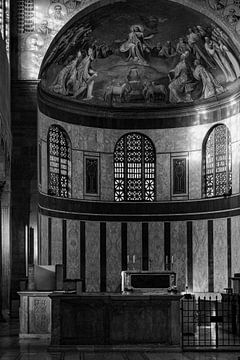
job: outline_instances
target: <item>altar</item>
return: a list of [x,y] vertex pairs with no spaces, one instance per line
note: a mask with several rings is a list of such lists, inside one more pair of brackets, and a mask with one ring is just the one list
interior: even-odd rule
[[64,293],[65,294],[53,293],[49,295],[52,301],[52,318],[51,347],[63,345],[105,345],[138,344],[155,344],[169,346],[171,345],[180,346],[180,301],[181,295],[169,294],[129,294],[125,295],[121,294],[98,293],[90,294],[84,293],[80,295]]

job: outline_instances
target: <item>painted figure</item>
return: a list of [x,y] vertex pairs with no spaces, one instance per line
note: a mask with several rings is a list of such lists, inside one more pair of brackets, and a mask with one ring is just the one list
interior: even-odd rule
[[176,51],[174,47],[172,46],[171,41],[167,41],[163,46],[161,50],[159,51],[159,55],[160,57],[164,57],[167,58],[172,57],[176,55]]
[[195,68],[193,72],[193,77],[194,75],[195,79],[200,80],[202,84],[202,93],[201,97],[202,99],[206,99],[210,97],[218,94],[224,91],[224,89],[217,81],[212,74],[208,71],[206,69],[200,62],[197,58],[194,62],[194,64]]
[[96,73],[91,67],[91,64],[94,59],[93,52],[92,48],[88,48],[88,53],[85,58],[81,61],[77,68],[77,74],[76,81],[73,88],[73,97],[77,98],[80,94],[83,98],[83,100],[89,100],[93,98],[92,91],[93,93],[94,80],[97,75],[97,71]]
[[213,0],[209,2],[210,6],[213,10],[221,10],[225,8],[225,5],[220,1],[222,0]]
[[223,73],[227,82],[231,82],[235,80],[236,76],[228,60],[225,56],[223,52],[221,50],[217,42],[213,40],[208,37],[205,37],[205,46],[206,50],[211,57],[212,55],[212,57]]
[[53,4],[50,6],[49,13],[52,20],[53,26],[53,30],[55,34],[61,29],[65,22],[67,11],[65,6],[61,4],[57,3],[58,4]]
[[225,17],[225,18],[231,26],[232,25],[236,25],[236,24],[240,18],[236,13],[236,10],[234,8],[230,8],[228,11],[228,13]]
[[219,49],[222,53],[229,61],[229,66],[231,66],[234,71],[236,78],[240,77],[240,66],[238,61],[234,55],[229,49],[223,42],[220,38],[218,41],[219,47]]
[[72,86],[71,80],[72,80],[76,73],[77,64],[81,59],[81,52],[79,51],[75,59],[74,59],[59,72],[56,77],[53,83],[50,87],[50,91],[51,90],[62,95],[69,95],[71,84]]
[[191,92],[192,92],[195,86],[195,85],[192,80],[193,80],[191,70],[186,61],[187,55],[188,54],[182,54],[180,58],[180,61],[176,66],[169,74],[170,78],[171,78],[173,74],[173,78],[170,83],[169,86],[169,99],[170,103],[188,102],[192,100],[191,96]]
[[181,55],[182,54],[183,54],[187,51],[191,52],[189,51],[191,50],[189,45],[186,42],[183,37],[180,37],[176,47],[176,52]]
[[51,36],[52,30],[49,26],[48,20],[47,19],[43,19],[45,20],[42,20],[38,28],[37,27],[37,32],[41,35],[45,37],[49,36],[50,34]]
[[136,61],[141,64],[146,64],[146,61],[144,57],[146,52],[147,53],[151,53],[149,48],[145,42],[145,40],[150,39],[154,36],[153,35],[147,36],[149,37],[144,37],[143,33],[144,29],[142,25],[132,25],[130,29],[131,31],[129,34],[128,40],[121,45],[120,50],[122,52],[126,53],[127,51],[128,55],[127,61],[131,60]]
[[68,14],[72,14],[75,10],[77,6],[76,1],[77,0],[67,0],[65,3],[65,5],[67,9]]
[[202,59],[209,67],[214,68],[214,64],[206,51],[206,50],[204,47],[204,42],[201,37],[197,32],[194,32],[190,27],[188,30],[187,40],[188,38],[188,43],[194,55],[197,59]]

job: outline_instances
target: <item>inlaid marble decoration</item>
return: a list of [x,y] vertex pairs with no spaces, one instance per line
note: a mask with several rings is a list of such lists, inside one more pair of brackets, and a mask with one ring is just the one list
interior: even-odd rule
[[100,224],[97,222],[92,222],[88,221],[90,222],[86,222],[86,229],[85,227],[86,235],[86,292],[100,292]]
[[41,186],[42,192],[47,193],[48,185],[48,180],[47,165],[48,161],[47,160],[47,143],[43,141],[41,142],[42,158],[42,162],[41,166],[42,166],[41,172],[42,176],[41,183],[42,184]]
[[107,292],[120,292],[121,276],[121,269],[122,271],[121,264],[121,223],[111,222],[106,223],[106,246],[107,262],[106,266],[107,266],[106,272],[107,276]]
[[223,219],[214,219],[213,224],[213,251],[214,273],[214,292],[223,292],[224,288],[228,287],[228,278],[227,255],[227,218]]
[[207,220],[196,220],[192,222],[192,232],[193,254],[193,292],[208,292],[208,224]]
[[172,269],[177,275],[177,287],[179,291],[184,291],[186,286],[187,266],[187,227],[186,222],[171,222],[170,230],[171,252],[171,260],[173,260]]
[[52,246],[51,251],[52,265],[58,264],[62,264],[62,250],[63,246],[62,241],[62,219],[54,218],[52,218],[52,229],[51,242]]
[[76,199],[82,199],[83,197],[83,152],[81,151],[76,151],[75,148],[72,152],[72,197]]
[[67,223],[67,231],[66,262],[66,278],[69,279],[80,279],[80,222],[77,220],[68,220]]
[[40,219],[41,227],[40,225],[41,232],[40,237],[41,235],[40,244],[40,265],[48,265],[48,256],[49,252],[48,245],[49,247],[48,238],[48,217],[41,215],[40,214]]
[[170,198],[170,154],[157,154],[156,161],[156,170],[157,178],[156,176],[157,184],[156,182],[157,190],[157,200],[169,200]]
[[201,166],[202,152],[203,151],[199,150],[198,151],[194,151],[189,153],[189,199],[200,199],[201,197],[201,182],[202,184],[201,177]]
[[235,273],[240,273],[240,226],[240,216],[235,216],[237,217],[232,217],[231,222],[231,255],[232,259],[231,263],[232,271],[232,275],[233,277]]
[[133,222],[127,224],[127,242],[128,250],[127,248],[128,263],[128,267],[131,271],[132,269],[137,270],[141,270],[142,268],[142,223]]
[[148,226],[149,232],[149,270],[152,271],[164,271],[164,223],[162,222],[149,222]]
[[106,200],[113,201],[114,197],[114,187],[113,189],[114,183],[114,171],[113,158],[113,154],[107,154],[105,153],[101,155],[100,162],[100,176],[101,182],[100,180],[101,187],[100,191],[101,195],[101,200]]
[[50,329],[51,309],[51,302],[50,298],[44,297],[30,297],[29,300],[29,333],[38,334],[43,334],[50,333]]

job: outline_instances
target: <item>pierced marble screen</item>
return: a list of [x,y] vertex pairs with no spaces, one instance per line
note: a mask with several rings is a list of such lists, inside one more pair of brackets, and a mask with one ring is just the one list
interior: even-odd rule
[[114,177],[115,201],[155,201],[155,150],[151,141],[142,134],[133,133],[123,136],[116,145],[114,155]]
[[204,182],[204,192],[206,197],[220,196],[225,194],[229,194],[232,188],[232,155],[231,140],[230,133],[228,129],[225,125],[218,125],[211,131],[205,143],[204,152],[203,166]]
[[67,135],[64,130],[57,126],[51,126],[49,130],[48,137],[48,157],[49,161],[48,166],[48,194],[50,195],[62,197],[67,198],[71,197],[71,153],[70,142]]

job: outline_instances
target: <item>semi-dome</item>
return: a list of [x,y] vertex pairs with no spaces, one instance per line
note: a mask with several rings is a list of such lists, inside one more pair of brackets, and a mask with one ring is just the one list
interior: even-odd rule
[[41,87],[48,93],[59,98],[65,98],[77,104],[84,104],[125,108],[139,106],[154,108],[173,106],[183,104],[201,103],[210,100],[222,98],[238,89],[239,85],[240,68],[237,51],[229,36],[216,24],[206,16],[185,6],[168,1],[157,2],[153,0],[134,0],[127,2],[117,2],[102,6],[93,6],[77,14],[60,32],[51,45],[45,57],[40,71]]

